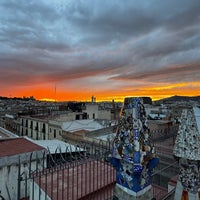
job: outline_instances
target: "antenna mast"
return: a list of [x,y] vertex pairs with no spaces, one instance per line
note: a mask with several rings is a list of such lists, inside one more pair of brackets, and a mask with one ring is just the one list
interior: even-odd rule
[[56,83],[55,85],[55,103],[57,99],[56,98],[57,98],[56,93]]

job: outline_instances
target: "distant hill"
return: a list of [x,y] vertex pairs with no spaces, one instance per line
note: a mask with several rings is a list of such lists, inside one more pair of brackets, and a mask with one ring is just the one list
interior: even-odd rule
[[166,98],[158,100],[157,102],[170,102],[185,101],[199,101],[200,103],[200,96],[180,96],[174,95],[176,96],[173,96]]

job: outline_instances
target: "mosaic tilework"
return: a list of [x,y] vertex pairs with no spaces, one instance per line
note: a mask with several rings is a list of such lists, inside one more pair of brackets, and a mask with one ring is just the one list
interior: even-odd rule
[[199,149],[200,141],[200,135],[198,131],[196,120],[195,118],[193,109],[184,109],[182,113],[181,120],[181,124],[180,124],[178,133],[176,139],[174,147],[174,155],[181,158],[185,158],[191,160],[200,160],[200,147]]
[[[182,113],[181,120],[181,122],[175,143],[174,148],[174,155],[178,158],[179,162],[180,169],[179,174],[179,181],[180,181],[182,185],[184,190],[191,193],[197,193],[200,189],[200,135],[198,130],[196,118],[194,113],[194,109],[184,109]],[[198,109],[200,114],[200,112],[199,108],[195,108],[197,111]]]
[[195,161],[193,162],[182,159],[180,161],[179,181],[181,182],[184,189],[185,190],[192,193],[197,193],[200,188],[200,171],[198,166],[198,162]]
[[113,147],[111,159],[111,163],[116,167],[117,171],[117,183],[135,192],[138,192],[146,187],[151,184],[151,173],[153,168],[157,165],[159,161],[155,154],[155,148],[152,142],[151,138],[151,134],[149,129],[147,125],[147,119],[145,109],[141,98],[136,98],[131,97],[129,98],[125,98],[123,107],[121,113],[117,134],[115,138],[113,143]]

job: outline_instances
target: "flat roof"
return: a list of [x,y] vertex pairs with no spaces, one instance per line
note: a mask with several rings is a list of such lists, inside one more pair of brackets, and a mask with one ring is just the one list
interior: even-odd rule
[[50,151],[51,154],[58,153],[65,153],[70,152],[83,151],[83,149],[81,148],[79,148],[71,144],[63,142],[63,141],[58,140],[54,139],[55,140],[31,140],[31,141],[40,146],[41,146],[46,149]]
[[0,142],[0,157],[1,157],[16,155],[31,152],[44,150],[44,148],[24,138],[11,138],[7,139],[1,139]]
[[62,125],[62,129],[65,131],[70,132],[75,132],[81,130],[93,131],[96,130],[104,128],[105,127],[96,121],[92,119],[93,120],[77,120],[66,122],[65,121]]

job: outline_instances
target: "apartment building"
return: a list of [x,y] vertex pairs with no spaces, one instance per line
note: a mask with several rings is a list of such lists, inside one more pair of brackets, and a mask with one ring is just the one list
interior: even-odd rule
[[19,130],[20,136],[27,136],[32,138],[33,139],[39,140],[44,139],[42,140],[53,139],[61,139],[62,131],[61,124],[62,124],[61,122],[47,119],[35,118],[28,116],[22,116],[19,118],[20,128],[20,132]]

